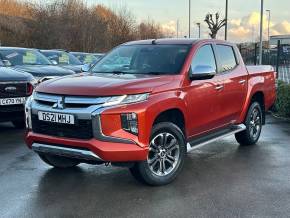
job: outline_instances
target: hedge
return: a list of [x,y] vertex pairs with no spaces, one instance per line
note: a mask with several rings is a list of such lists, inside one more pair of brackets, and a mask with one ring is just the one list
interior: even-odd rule
[[286,117],[290,118],[290,84],[284,83],[286,82],[279,81],[278,85],[277,94],[277,99],[275,105],[275,112],[280,116]]

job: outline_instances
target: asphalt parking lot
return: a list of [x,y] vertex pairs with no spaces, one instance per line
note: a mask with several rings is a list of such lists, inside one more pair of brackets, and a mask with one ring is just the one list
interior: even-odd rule
[[0,161],[0,217],[289,217],[290,210],[290,124],[268,116],[268,125],[264,127],[262,137],[258,145],[251,147],[239,147],[233,137],[206,146],[189,154],[183,171],[176,181],[165,187],[149,187],[135,181],[126,169],[101,166],[95,166],[81,165],[77,168],[65,171],[53,169],[43,164],[37,156],[26,148],[23,141],[23,132],[15,129],[8,124],[0,124]]

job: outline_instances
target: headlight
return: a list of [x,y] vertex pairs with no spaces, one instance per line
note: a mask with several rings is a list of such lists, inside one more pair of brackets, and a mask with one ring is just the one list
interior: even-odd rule
[[112,106],[122,104],[126,104],[135,103],[147,100],[149,95],[148,93],[144,93],[146,94],[129,95],[117,96],[111,97],[102,105],[105,106]]

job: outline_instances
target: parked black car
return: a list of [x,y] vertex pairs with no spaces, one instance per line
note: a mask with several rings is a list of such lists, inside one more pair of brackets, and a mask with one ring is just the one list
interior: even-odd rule
[[97,63],[104,55],[103,53],[93,53],[77,52],[70,52],[70,54],[72,54],[79,59],[82,63],[83,64],[88,64],[93,65]]
[[82,70],[83,65],[75,56],[63,50],[40,50],[40,52],[44,55],[51,61],[55,64],[64,68],[69,69],[75,72],[76,73],[81,73],[81,68]]
[[12,121],[12,122],[16,128],[22,128],[25,126],[24,115],[24,105],[27,97],[32,94],[34,83],[35,85],[35,80],[31,74],[23,72],[19,72],[9,68],[5,67],[2,61],[0,59],[0,122],[8,122]]
[[0,47],[0,58],[6,67],[9,67],[17,71],[30,73],[40,82],[52,78],[57,77],[74,74],[74,71],[57,66],[55,66],[42,54],[36,49],[21,48],[9,47]]

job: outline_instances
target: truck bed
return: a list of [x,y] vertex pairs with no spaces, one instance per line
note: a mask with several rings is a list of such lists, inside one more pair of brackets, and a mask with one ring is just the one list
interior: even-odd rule
[[265,73],[274,72],[274,68],[270,65],[252,65],[248,66],[248,64],[246,67],[248,72],[250,75],[255,74],[261,74]]

